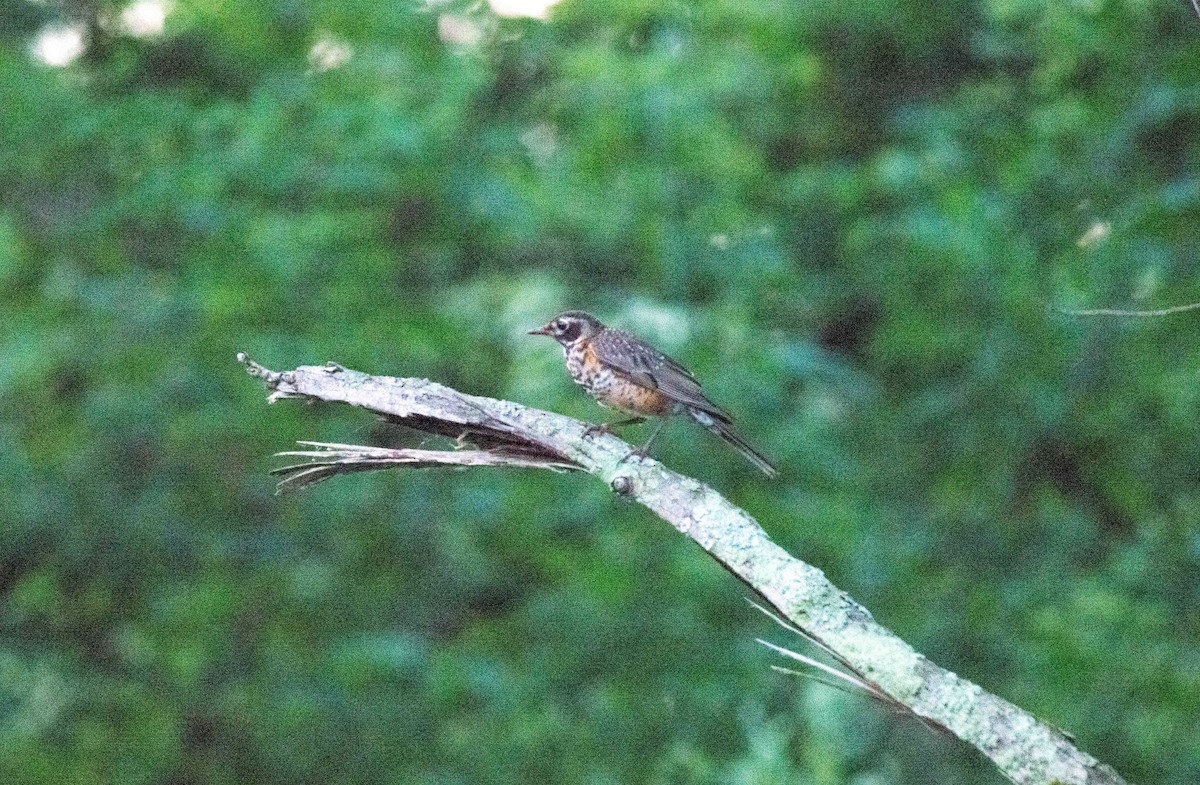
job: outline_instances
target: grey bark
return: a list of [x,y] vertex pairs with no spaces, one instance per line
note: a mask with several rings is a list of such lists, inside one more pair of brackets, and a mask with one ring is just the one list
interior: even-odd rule
[[674,472],[650,458],[630,457],[630,445],[612,435],[594,432],[586,423],[512,402],[471,396],[423,379],[370,376],[331,364],[275,373],[238,354],[249,374],[263,378],[271,392],[268,401],[296,397],[347,403],[367,409],[412,427],[454,438],[475,448],[450,451],[398,450],[307,443],[320,449],[289,454],[313,458],[313,462],[282,468],[281,488],[302,487],[340,473],[393,466],[478,465],[533,467],[585,471],[604,481],[618,494],[641,503],[689,537],[772,606],[784,618],[834,656],[892,704],[902,706],[929,724],[941,727],[986,754],[1007,778],[1020,785],[1123,785],[1125,781],[1112,769],[1076,747],[1066,734],[1029,713],[938,666],[875,621],[868,611],[828,581],[820,570],[793,557],[773,542],[752,517],[704,484]]

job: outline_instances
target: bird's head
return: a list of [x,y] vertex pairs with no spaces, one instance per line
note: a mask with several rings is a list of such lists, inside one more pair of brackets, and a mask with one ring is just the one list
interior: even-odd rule
[[567,311],[559,314],[543,327],[528,333],[532,335],[544,335],[552,337],[565,347],[582,338],[590,338],[602,330],[604,326],[600,321],[590,314],[580,311]]

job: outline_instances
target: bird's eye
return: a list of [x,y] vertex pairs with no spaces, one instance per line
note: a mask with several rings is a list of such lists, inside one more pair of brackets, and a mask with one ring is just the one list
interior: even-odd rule
[[563,320],[558,320],[553,325],[555,330],[559,332],[565,331],[567,326],[566,322]]
[[564,320],[558,330],[562,338],[569,341],[574,341],[579,337],[582,330],[582,324],[578,321],[568,321]]

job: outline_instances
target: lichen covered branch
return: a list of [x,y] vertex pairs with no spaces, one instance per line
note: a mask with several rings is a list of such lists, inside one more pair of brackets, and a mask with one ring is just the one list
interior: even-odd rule
[[349,403],[423,431],[451,437],[466,449],[439,451],[382,449],[308,443],[314,450],[283,453],[313,461],[280,468],[283,487],[305,487],[339,473],[405,466],[511,466],[586,471],[605,481],[615,492],[639,502],[701,545],[712,557],[754,591],[791,624],[831,654],[866,685],[893,705],[905,707],[928,724],[946,729],[988,756],[1005,776],[1019,785],[1123,785],[1118,773],[1077,748],[1066,734],[1014,705],[932,663],[872,618],[868,611],[828,581],[819,569],[798,560],[776,545],[753,518],[706,485],[673,472],[652,459],[632,455],[629,445],[580,421],[506,401],[467,395],[427,380],[372,376],[329,364],[275,373],[239,354],[247,372],[266,381],[270,401],[293,397]]

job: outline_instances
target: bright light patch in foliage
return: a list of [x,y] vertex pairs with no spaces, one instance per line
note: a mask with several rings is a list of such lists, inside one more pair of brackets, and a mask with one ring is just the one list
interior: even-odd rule
[[506,17],[526,17],[545,20],[549,18],[549,9],[557,4],[560,0],[488,0],[489,6],[496,15]]
[[130,35],[136,37],[154,37],[162,34],[169,5],[161,0],[139,0],[125,8],[121,15],[121,26]]
[[43,63],[53,67],[63,67],[68,65],[80,56],[84,52],[83,31],[82,26],[51,26],[44,29],[34,40],[31,46],[31,54]]
[[482,40],[483,30],[477,23],[468,17],[450,14],[441,14],[438,19],[438,31],[439,37],[444,43],[461,46],[475,46]]
[[313,45],[309,52],[308,59],[313,71],[324,71],[336,69],[346,64],[353,56],[354,50],[348,43],[329,36],[324,36]]
[[1077,241],[1077,246],[1081,248],[1088,248],[1099,244],[1108,238],[1111,233],[1111,224],[1103,221],[1096,221]]

